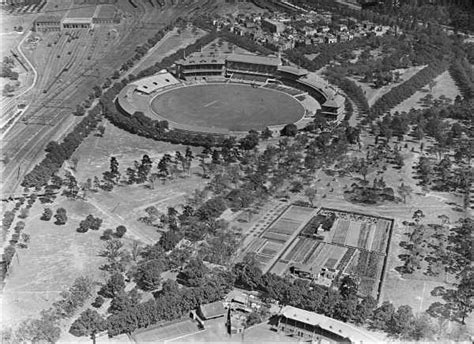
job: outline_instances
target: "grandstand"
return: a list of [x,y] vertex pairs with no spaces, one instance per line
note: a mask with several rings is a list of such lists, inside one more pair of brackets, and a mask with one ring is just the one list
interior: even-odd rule
[[211,76],[224,76],[224,69],[225,61],[224,57],[213,53],[208,53],[206,54],[198,52],[198,53],[191,54],[188,58],[180,60],[176,62],[177,68],[177,75],[181,78],[185,79],[190,77]]
[[[282,65],[282,60],[278,57],[243,54],[218,54],[214,52],[206,54],[199,52],[191,55],[184,59],[177,61],[178,77],[189,80],[205,80],[209,77],[226,77],[232,82],[240,82],[252,84],[264,83],[266,88],[272,88],[296,96],[307,94],[321,104],[320,114],[329,120],[338,121],[343,120],[344,102],[344,97],[328,85],[327,81],[317,75],[302,68],[286,65]],[[282,84],[289,87],[276,86]]]
[[180,84],[180,81],[176,79],[173,75],[166,70],[163,70],[152,76],[138,80],[134,83],[136,86],[136,91],[140,92],[140,93],[148,95],[160,89],[164,89],[170,87],[168,86],[176,85]]
[[227,74],[234,73],[238,73],[258,76],[262,76],[273,77],[276,73],[279,65],[281,65],[281,59],[276,57],[269,57],[252,55],[238,54],[231,54],[226,57],[226,68]]

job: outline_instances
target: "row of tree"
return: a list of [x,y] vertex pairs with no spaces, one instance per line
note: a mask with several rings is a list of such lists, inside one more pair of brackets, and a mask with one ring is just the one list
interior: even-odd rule
[[464,98],[469,99],[474,98],[474,73],[472,65],[467,60],[463,58],[459,58],[454,60],[449,69],[451,75],[455,81]]
[[52,175],[58,172],[64,162],[69,159],[80,144],[96,127],[100,120],[98,105],[94,110],[89,112],[89,113],[81,122],[77,124],[69,134],[65,137],[61,143],[52,140],[47,146],[45,150],[47,153],[44,159],[38,164],[25,176],[21,184],[23,187],[42,187],[46,185],[50,179]]
[[437,61],[430,64],[401,85],[393,88],[378,99],[376,101],[371,108],[368,119],[375,119],[388,111],[398,104],[407,99],[424,86],[426,85],[436,77],[447,69],[448,65],[445,61]]

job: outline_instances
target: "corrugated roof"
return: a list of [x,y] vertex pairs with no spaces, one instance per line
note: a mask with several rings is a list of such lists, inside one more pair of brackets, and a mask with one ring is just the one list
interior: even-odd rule
[[309,325],[316,326],[333,333],[344,338],[348,338],[351,342],[360,344],[371,343],[377,343],[381,341],[364,330],[351,325],[325,316],[317,313],[311,312],[290,306],[285,306],[279,313],[286,318],[295,320]]
[[225,60],[224,56],[216,54],[210,53],[194,53],[185,58],[178,61],[176,62],[179,64],[184,65],[205,64],[224,64]]
[[248,63],[255,64],[268,65],[273,66],[277,66],[281,64],[281,62],[280,58],[274,57],[259,56],[253,55],[235,54],[231,54],[227,57],[227,61],[236,62]]
[[200,310],[202,315],[207,319],[209,319],[225,315],[226,311],[222,302],[221,301],[217,301],[215,302],[203,305],[200,305]]
[[60,22],[60,18],[55,16],[49,15],[42,15],[35,19],[35,23],[38,22]]
[[88,17],[86,18],[67,18],[63,19],[62,23],[65,24],[92,24],[92,17]]
[[292,66],[279,66],[278,69],[280,71],[293,74],[298,76],[302,76],[308,74],[308,72],[306,69],[294,67]]

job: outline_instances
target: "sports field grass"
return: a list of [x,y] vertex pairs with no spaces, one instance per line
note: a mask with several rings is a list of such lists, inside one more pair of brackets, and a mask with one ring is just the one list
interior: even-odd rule
[[286,94],[272,90],[252,87],[248,85],[228,84],[206,84],[179,88],[163,93],[152,100],[151,105],[153,111],[171,122],[188,126],[227,129],[233,131],[247,131],[252,129],[261,130],[268,126],[279,125],[296,122],[304,116],[304,108],[298,101]]

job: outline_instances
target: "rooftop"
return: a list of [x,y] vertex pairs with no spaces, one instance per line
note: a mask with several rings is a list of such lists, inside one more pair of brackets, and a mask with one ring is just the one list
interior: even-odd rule
[[381,341],[364,330],[351,325],[325,316],[317,313],[311,312],[290,306],[284,306],[280,312],[280,314],[286,318],[298,321],[309,325],[316,326],[333,333],[344,338],[348,338],[351,342],[360,344],[367,343],[377,343]]
[[163,87],[179,83],[179,81],[170,73],[166,70],[162,70],[156,74],[149,77],[137,80],[132,83],[136,86],[136,90],[143,93],[149,94]]
[[227,57],[227,61],[236,62],[237,62],[266,65],[274,66],[278,66],[282,63],[281,62],[280,58],[276,57],[259,56],[255,55],[235,54],[231,54]]
[[297,76],[302,76],[308,74],[308,72],[306,69],[294,67],[292,66],[279,66],[278,69],[280,71],[296,75]]
[[62,23],[65,24],[85,24],[92,23],[92,17],[86,17],[82,18],[67,18],[63,19]]
[[51,15],[42,15],[35,19],[35,22],[60,22],[61,18]]
[[224,56],[210,53],[194,53],[187,57],[187,58],[177,61],[178,64],[186,65],[203,64],[224,64],[225,60]]
[[200,307],[200,311],[204,318],[209,319],[225,315],[226,311],[222,302],[221,301],[217,301],[212,303],[198,306]]

